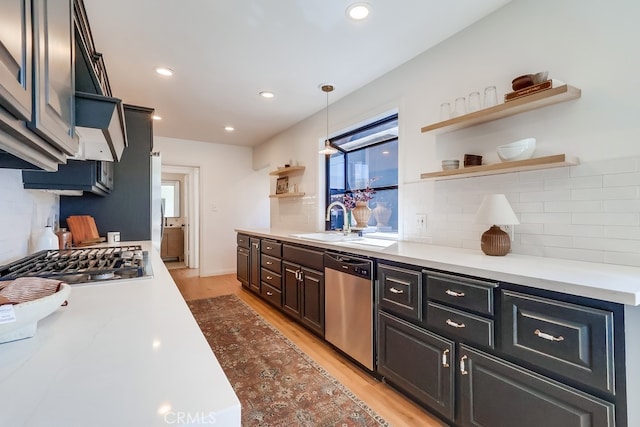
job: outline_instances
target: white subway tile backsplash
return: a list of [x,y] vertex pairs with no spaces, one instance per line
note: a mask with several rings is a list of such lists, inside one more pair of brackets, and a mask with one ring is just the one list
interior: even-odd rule
[[560,189],[562,190],[538,191],[522,193],[520,196],[520,202],[534,202],[557,201],[561,201],[570,200],[571,195],[571,191],[568,189]]
[[592,162],[578,165],[570,168],[570,173],[572,177],[617,174],[638,171],[639,160],[636,158],[624,158],[620,159],[612,159],[596,162]]
[[604,252],[597,250],[566,248],[546,247],[545,256],[553,258],[557,258],[575,260],[580,261],[601,263],[604,262]]
[[47,225],[47,221],[58,215],[59,209],[58,196],[40,191],[23,190],[21,170],[0,169],[0,213],[0,222],[5,225],[0,232],[0,266],[28,255],[30,249],[29,246],[32,235],[39,233]]
[[540,224],[571,224],[571,213],[523,213],[519,215],[518,214],[521,224],[535,223]]
[[601,201],[572,201],[550,201],[544,202],[544,211],[549,213],[560,212],[602,212],[603,209]]
[[636,226],[605,226],[604,231],[604,237],[611,239],[627,239],[640,240],[640,227]]
[[617,174],[605,175],[603,178],[603,187],[619,187],[634,186],[640,184],[640,172],[636,172],[634,173],[629,173]]
[[604,263],[623,265],[640,267],[640,253],[632,253],[610,252],[605,252],[604,255]]
[[601,188],[579,189],[571,189],[571,200],[615,200],[638,199],[640,196],[640,187],[634,187],[631,186],[627,187],[611,187]]
[[544,189],[548,191],[564,189],[593,188],[598,188],[603,186],[603,180],[602,176],[587,176],[585,177],[578,177],[559,179],[548,179],[544,181]]
[[550,235],[567,236],[579,236],[598,237],[602,237],[604,234],[602,225],[587,225],[565,224],[544,224],[544,234]]
[[456,247],[479,248],[480,234],[486,229],[486,225],[473,224],[475,213],[484,195],[494,193],[504,193],[521,223],[514,228],[515,234],[511,252],[538,256],[632,265],[640,265],[640,163],[640,157],[633,157],[589,162],[574,166],[438,182],[431,187],[416,186],[420,191],[430,193],[422,200],[433,200],[429,203],[405,201],[416,212],[426,212],[429,217],[427,234],[433,238],[433,243]]
[[640,198],[635,200],[608,200],[604,202],[604,212],[640,212]]

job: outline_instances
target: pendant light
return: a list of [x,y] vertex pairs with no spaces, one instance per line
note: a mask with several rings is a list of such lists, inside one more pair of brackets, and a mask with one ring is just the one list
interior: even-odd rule
[[326,93],[326,136],[324,148],[318,152],[321,154],[328,155],[336,154],[338,150],[332,146],[329,140],[329,93],[335,90],[333,86],[329,84],[321,84],[321,90]]

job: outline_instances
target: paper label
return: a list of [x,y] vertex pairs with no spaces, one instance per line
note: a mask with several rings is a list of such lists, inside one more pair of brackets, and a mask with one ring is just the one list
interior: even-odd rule
[[16,321],[16,318],[14,310],[13,305],[9,304],[8,305],[4,305],[0,306],[0,324],[11,323]]

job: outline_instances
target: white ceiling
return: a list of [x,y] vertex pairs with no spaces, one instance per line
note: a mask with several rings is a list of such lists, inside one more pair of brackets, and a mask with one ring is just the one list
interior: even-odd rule
[[[114,96],[127,103],[154,108],[162,120],[154,123],[154,135],[219,143],[253,146],[259,144],[325,107],[326,95],[318,87],[327,81],[335,86],[329,102],[334,102],[372,81],[504,5],[511,0],[369,0],[371,12],[367,21],[355,22],[346,18],[345,11],[352,0],[84,0],[97,51],[103,53]],[[163,77],[153,72],[156,66],[167,66],[175,71],[174,77]],[[257,93],[264,90],[274,91],[276,98],[262,99]],[[236,128],[232,134],[223,130],[227,124]]]

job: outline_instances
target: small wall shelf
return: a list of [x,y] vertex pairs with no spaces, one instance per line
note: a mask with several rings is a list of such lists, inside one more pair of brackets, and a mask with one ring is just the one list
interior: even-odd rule
[[305,171],[305,166],[292,166],[288,167],[285,167],[279,168],[269,173],[270,176],[285,176],[295,172],[301,171]]
[[303,192],[289,192],[291,193],[273,194],[269,195],[269,198],[286,198],[301,197],[305,195],[305,193]]
[[510,116],[555,104],[579,98],[581,95],[581,90],[577,88],[567,85],[557,87],[545,90],[491,107],[420,128],[422,133],[428,133],[441,134]]
[[554,155],[517,161],[499,163],[486,165],[467,167],[458,169],[426,173],[421,174],[421,179],[442,180],[463,178],[498,174],[533,170],[559,167],[575,165],[579,163],[578,158],[567,158],[565,154]]

